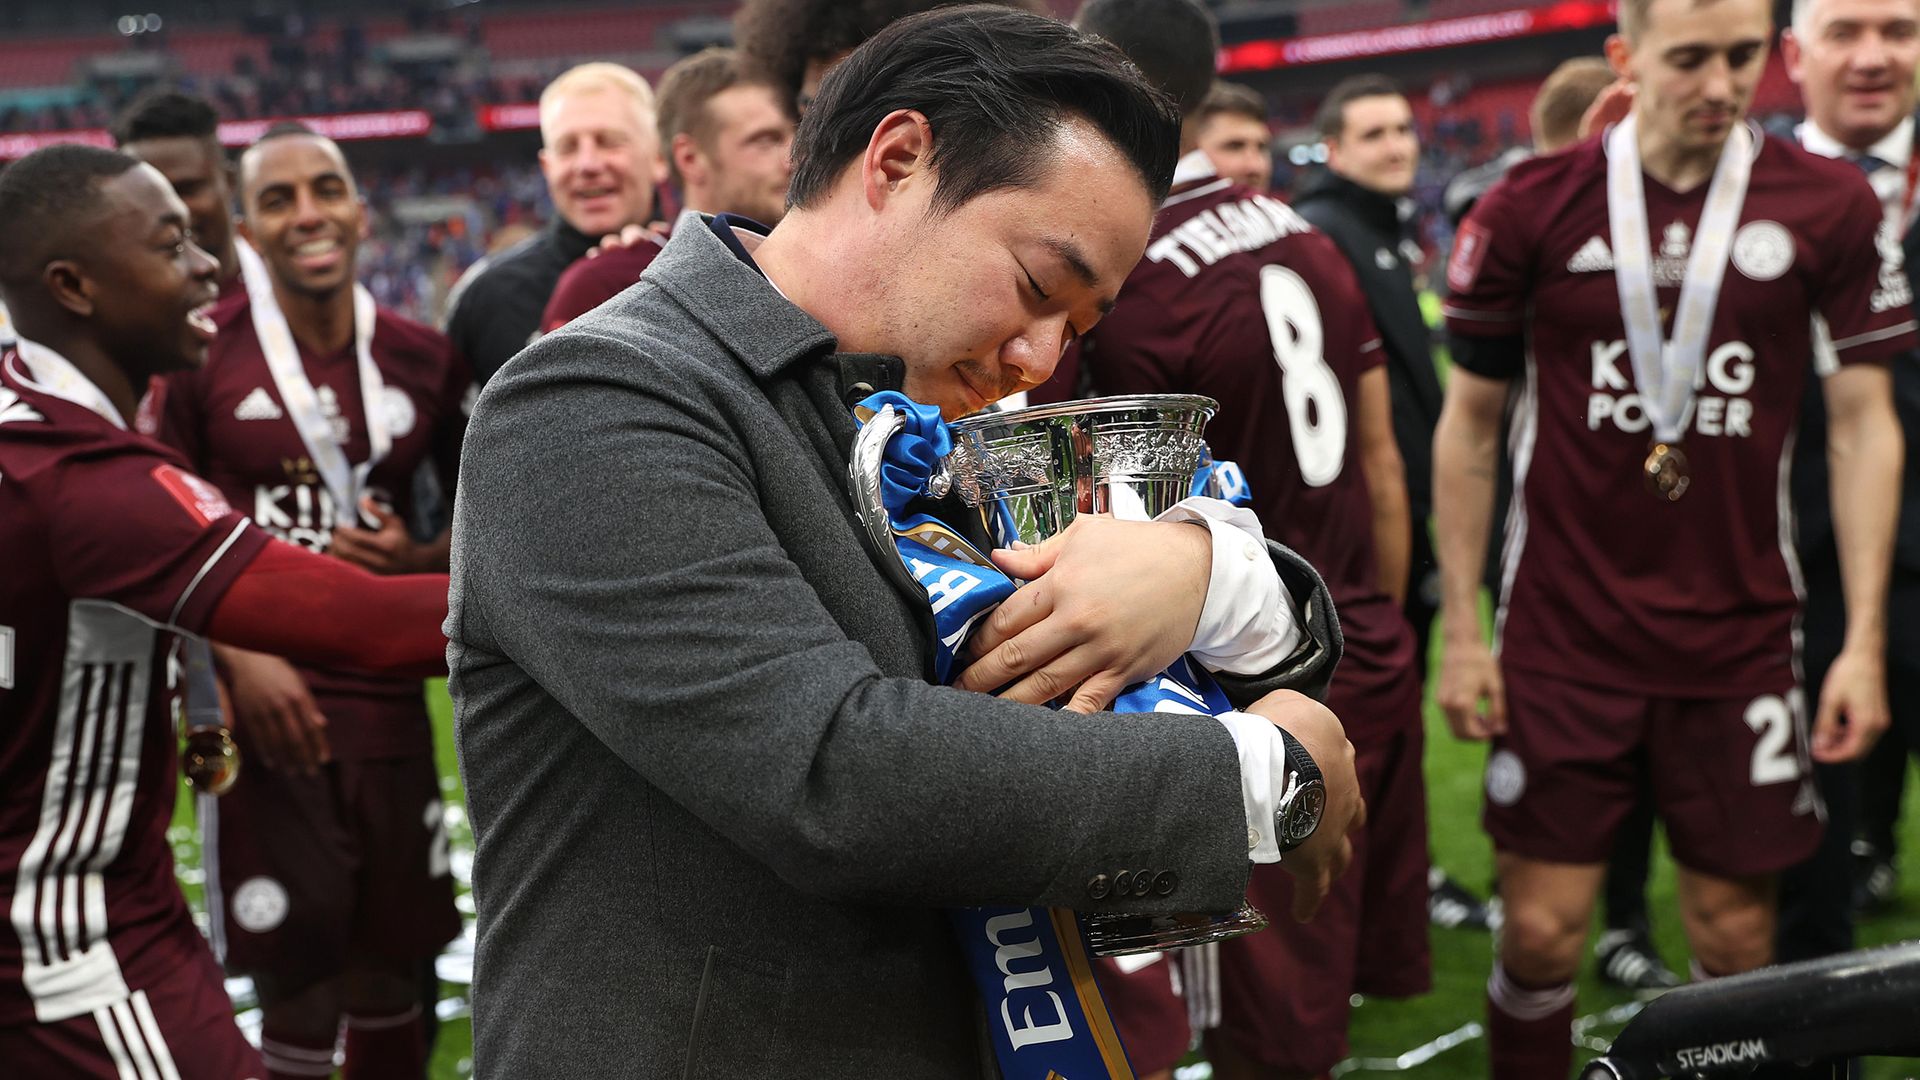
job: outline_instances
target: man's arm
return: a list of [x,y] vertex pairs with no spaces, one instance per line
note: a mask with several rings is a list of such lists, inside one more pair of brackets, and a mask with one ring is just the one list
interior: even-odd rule
[[428,677],[445,673],[445,640],[439,628],[446,615],[447,577],[441,573],[381,577],[285,543],[268,542],[246,566],[216,603],[206,623],[206,636],[215,641],[308,664],[341,666],[368,673]]
[[1410,519],[1404,463],[1393,430],[1389,380],[1385,367],[1375,367],[1360,376],[1357,427],[1361,464],[1368,486],[1373,512],[1373,534],[1377,571],[1382,590],[1399,606],[1404,600],[1411,549]]
[[1903,433],[1892,405],[1890,370],[1878,364],[1851,364],[1824,379],[1829,421],[1828,455],[1833,519],[1844,590],[1847,624],[1842,647],[1824,683],[1813,732],[1813,755],[1822,762],[1850,761],[1863,755],[1889,723],[1885,684],[1886,600],[1899,503],[1904,447]]
[[1457,366],[1451,372],[1434,442],[1434,485],[1436,556],[1441,574],[1444,651],[1438,701],[1455,735],[1464,739],[1482,739],[1505,732],[1504,691],[1498,666],[1482,633],[1479,618],[1479,593],[1495,495],[1500,423],[1508,393],[1507,383]]

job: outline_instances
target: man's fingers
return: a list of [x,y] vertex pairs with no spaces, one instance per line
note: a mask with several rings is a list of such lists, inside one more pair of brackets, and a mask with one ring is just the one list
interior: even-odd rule
[[1831,693],[1823,693],[1820,698],[1812,731],[1811,742],[1814,755],[1822,761],[1838,760],[1831,756],[1838,748],[1844,736],[1841,726],[1841,711],[1836,696]]
[[326,734],[327,720],[309,695],[297,705],[302,717],[300,733],[304,741],[308,760],[312,766],[324,765],[330,761],[330,742]]
[[1057,562],[1069,532],[1063,532],[1049,538],[1038,545],[1015,548],[996,549],[989,555],[995,565],[1010,576],[1020,580],[1031,581],[1042,576]]
[[1003,699],[1039,705],[1045,704],[1068,694],[1090,678],[1101,669],[1101,665],[1084,649],[1074,649],[1049,660],[998,694]]
[[1070,702],[1065,706],[1065,710],[1089,715],[1108,708],[1125,687],[1124,677],[1118,672],[1104,671],[1084,681],[1074,693]]
[[[982,652],[952,684],[959,688],[976,692],[991,693],[1054,662],[1077,644],[1058,623],[1047,621],[1048,611],[1036,607],[1037,617],[1023,611],[1013,613],[1004,632],[991,635],[1000,639]],[[1060,693],[1069,689],[1081,680],[1077,678],[1060,687]],[[1090,662],[1080,678],[1098,669]]]
[[1307,923],[1316,915],[1331,886],[1331,877],[1323,869],[1309,877],[1295,877],[1292,910],[1292,915],[1296,922]]
[[[985,657],[1006,642],[1043,621],[1053,611],[1054,593],[1047,585],[1029,584],[1018,589],[980,623],[968,638],[967,651],[976,658]],[[968,686],[964,688],[990,691],[1021,671],[1009,674],[999,682],[980,687]]]
[[390,509],[384,506],[370,496],[363,496],[360,503],[362,512],[378,523],[379,529],[383,531],[402,524],[398,515]]

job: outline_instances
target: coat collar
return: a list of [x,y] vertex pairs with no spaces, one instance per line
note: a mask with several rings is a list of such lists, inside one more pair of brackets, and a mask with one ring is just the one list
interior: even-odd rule
[[723,241],[709,216],[688,210],[680,219],[648,275],[759,379],[772,379],[800,361],[833,355],[838,363],[843,396],[858,393],[854,400],[880,389],[899,389],[904,375],[904,363],[896,357],[861,354],[834,354],[836,339],[822,324],[783,296],[753,263],[744,246]]

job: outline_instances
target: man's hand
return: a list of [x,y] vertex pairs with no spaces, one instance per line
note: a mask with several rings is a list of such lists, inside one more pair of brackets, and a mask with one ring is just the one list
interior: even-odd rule
[[228,646],[215,646],[226,673],[234,725],[269,768],[313,774],[331,758],[326,731],[327,722],[298,672],[282,658]]
[[1334,883],[1347,868],[1352,858],[1351,836],[1365,824],[1366,810],[1358,785],[1354,750],[1339,720],[1323,705],[1296,692],[1281,690],[1264,696],[1245,712],[1267,718],[1301,743],[1321,771],[1327,797],[1320,821],[1309,840],[1283,855],[1280,865],[1295,878],[1292,916],[1301,923],[1311,920]]
[[1856,649],[1843,649],[1830,668],[1824,682],[1812,735],[1812,755],[1816,761],[1828,764],[1856,760],[1863,757],[1889,725],[1890,712],[1886,694],[1884,662],[1878,654]]
[[1577,129],[1577,138],[1583,141],[1607,127],[1625,119],[1632,109],[1635,98],[1635,86],[1625,79],[1618,79],[1603,90],[1582,116]]
[[1484,740],[1507,732],[1506,705],[1503,680],[1498,663],[1487,644],[1478,638],[1449,638],[1445,641],[1437,701],[1455,737],[1467,740]]
[[444,546],[438,543],[422,544],[415,541],[399,516],[369,497],[362,497],[362,510],[380,524],[376,530],[369,530],[351,526],[337,526],[333,533],[331,553],[340,559],[377,574],[393,574],[443,572],[447,569]]
[[1003,698],[1041,705],[1071,693],[1066,709],[1090,714],[1106,707],[1128,686],[1160,671],[1191,647],[1205,603],[1212,565],[1212,539],[1208,528],[1185,523],[1126,522],[1103,515],[1081,515],[1069,528],[1038,546],[993,552],[994,563],[1013,577],[1028,580],[973,632],[968,649],[976,659],[954,684],[961,689],[990,693],[1004,685]]
[[625,225],[618,232],[608,234],[593,248],[587,252],[587,258],[596,258],[604,252],[631,247],[644,241],[648,241],[663,244],[668,239],[670,226],[664,221],[654,221],[645,226],[634,224]]

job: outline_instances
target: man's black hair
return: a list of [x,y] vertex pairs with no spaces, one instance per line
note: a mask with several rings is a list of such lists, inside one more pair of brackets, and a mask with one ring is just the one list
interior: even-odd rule
[[[746,0],[734,18],[734,38],[750,78],[770,84],[792,115],[799,116],[798,96],[809,61],[825,62],[854,49],[894,21],[941,6],[955,0]],[[1046,9],[1041,0],[1003,0],[1004,4],[1044,15]]]
[[946,213],[987,192],[1036,185],[1050,166],[1049,150],[1064,123],[1077,118],[1092,123],[1134,166],[1156,205],[1167,192],[1178,153],[1180,117],[1171,99],[1154,87],[1112,45],[1052,19],[985,4],[941,9],[897,21],[859,48],[830,74],[796,132],[788,206],[803,209],[823,196],[843,170],[862,156],[882,119],[901,108],[925,115],[934,139],[929,161],[936,177],[932,210]]
[[1323,100],[1315,119],[1316,132],[1323,140],[1339,139],[1344,134],[1346,105],[1357,100],[1376,97],[1404,97],[1398,85],[1392,79],[1380,74],[1362,74],[1349,77],[1336,85]]
[[203,98],[173,90],[151,91],[137,99],[115,119],[111,134],[117,146],[150,139],[173,138],[217,139],[218,115],[213,106]]
[[49,262],[67,256],[87,230],[88,219],[102,210],[105,201],[98,190],[103,182],[119,177],[140,164],[138,160],[118,151],[73,144],[60,144],[36,150],[0,171],[0,236],[7,238],[0,246],[0,290],[29,290]]
[[1075,27],[1114,43],[1154,84],[1174,98],[1183,116],[1191,116],[1201,108],[1213,84],[1220,42],[1213,16],[1196,0],[1086,0],[1074,18]]

